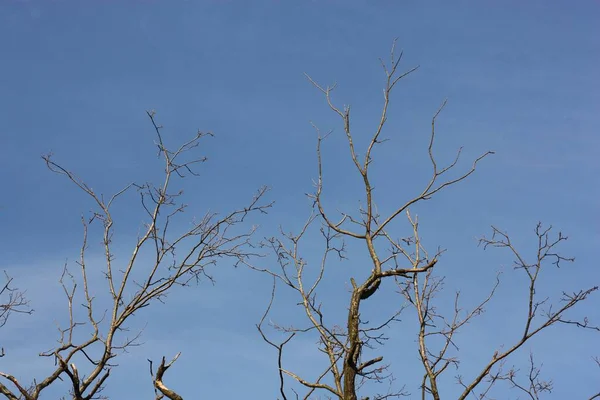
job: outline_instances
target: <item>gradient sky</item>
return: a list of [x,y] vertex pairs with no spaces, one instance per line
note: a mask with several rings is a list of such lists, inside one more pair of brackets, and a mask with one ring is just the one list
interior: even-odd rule
[[[0,201],[1,266],[26,290],[36,314],[15,317],[0,332],[0,343],[6,350],[0,369],[23,379],[40,378],[53,367],[51,360],[39,359],[35,354],[52,346],[57,335],[53,321],[65,319],[65,300],[57,281],[65,260],[76,260],[81,238],[80,216],[94,206],[66,180],[47,171],[39,156],[53,151],[56,161],[75,171],[98,192],[110,194],[128,182],[158,179],[161,165],[155,160],[154,136],[145,111],[154,108],[170,142],[179,143],[201,129],[216,133],[199,150],[210,158],[200,169],[201,177],[187,182],[186,200],[198,214],[209,209],[224,211],[243,204],[261,184],[272,188],[268,198],[277,202],[270,215],[258,219],[262,236],[274,233],[279,225],[296,232],[311,210],[303,194],[310,192],[315,173],[315,133],[309,122],[335,133],[325,144],[326,200],[342,210],[357,206],[359,181],[350,168],[341,128],[320,94],[303,78],[305,72],[323,84],[339,83],[333,100],[353,106],[353,129],[362,145],[377,123],[384,79],[377,57],[387,58],[393,37],[405,52],[404,67],[422,66],[397,87],[385,136],[391,140],[378,150],[374,173],[382,210],[390,210],[417,189],[427,175],[426,144],[431,116],[445,97],[450,100],[439,120],[437,151],[441,161],[449,161],[457,147],[465,145],[463,169],[470,166],[469,160],[487,149],[497,151],[472,178],[418,208],[422,232],[430,248],[448,248],[439,269],[446,277],[449,294],[460,287],[467,303],[485,295],[498,269],[506,272],[497,300],[480,320],[468,326],[461,337],[462,374],[467,377],[490,356],[494,348],[517,337],[525,296],[522,278],[510,270],[511,257],[500,251],[483,251],[475,241],[494,224],[509,232],[529,256],[536,250],[533,229],[538,220],[551,223],[571,237],[562,249],[577,262],[561,270],[549,269],[544,276],[545,293],[556,298],[562,290],[572,291],[600,283],[596,251],[600,246],[598,199],[600,100],[600,5],[592,1],[528,1],[493,2],[455,1],[340,2],[64,1],[3,1],[0,5],[0,117],[2,197]],[[164,305],[141,311],[132,327],[145,327],[143,345],[124,355],[105,392],[113,399],[153,397],[146,359],[184,352],[165,380],[186,398],[277,398],[276,354],[261,340],[254,327],[268,301],[270,286],[267,277],[223,264],[212,271],[218,282],[176,291]],[[543,365],[543,375],[555,380],[555,391],[546,398],[586,398],[599,390],[600,373],[590,356],[600,356],[599,335],[560,327],[546,334],[509,362],[520,367],[531,349]],[[383,352],[395,368],[399,384],[417,396],[417,355],[408,316]],[[128,196],[118,207],[118,252],[127,252],[140,226],[135,196]],[[319,361],[310,339],[292,346],[286,362],[291,370],[308,371]],[[279,315],[285,318],[297,300],[282,293]],[[342,309],[347,299],[339,296],[323,293],[322,301]],[[597,295],[585,306],[591,319],[600,322]],[[518,393],[499,385],[496,398],[517,398]],[[443,389],[449,399],[457,390],[450,373]],[[90,262],[102,267],[98,248],[91,248]],[[62,394],[57,386],[42,397],[51,400]],[[315,236],[307,240],[307,253],[319,246]],[[359,248],[357,258],[346,263],[359,270]],[[391,294],[381,300],[401,302]]]

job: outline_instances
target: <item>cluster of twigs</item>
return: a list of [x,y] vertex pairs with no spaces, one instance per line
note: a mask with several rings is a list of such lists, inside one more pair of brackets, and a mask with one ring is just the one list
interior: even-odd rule
[[[26,292],[15,287],[11,286],[14,279],[5,272],[5,279],[4,283],[0,288],[0,328],[4,326],[8,321],[9,317],[14,313],[21,314],[30,314],[34,311],[29,307],[29,302],[26,297]],[[3,347],[0,347],[0,357],[5,356],[5,351]]]

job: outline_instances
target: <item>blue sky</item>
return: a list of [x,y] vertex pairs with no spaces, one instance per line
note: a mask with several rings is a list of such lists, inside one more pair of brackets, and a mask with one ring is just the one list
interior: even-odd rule
[[[392,209],[426,178],[426,142],[431,116],[445,97],[450,101],[439,120],[439,159],[449,161],[457,147],[465,145],[465,169],[470,158],[488,149],[497,151],[469,180],[418,208],[422,231],[430,246],[449,248],[441,267],[448,277],[448,291],[462,288],[467,300],[482,297],[498,269],[511,264],[508,254],[477,249],[475,238],[487,233],[490,223],[505,228],[526,251],[534,251],[533,229],[538,220],[551,223],[571,237],[562,250],[578,259],[569,269],[549,270],[544,282],[550,295],[599,283],[596,252],[600,241],[598,202],[600,82],[596,76],[600,66],[600,5],[591,1],[476,2],[472,1],[330,2],[4,1],[0,6],[0,96],[2,152],[0,172],[5,195],[0,200],[1,264],[28,293],[36,312],[32,317],[18,317],[0,331],[0,341],[9,354],[0,360],[0,369],[24,378],[39,377],[52,366],[34,355],[53,345],[54,320],[64,318],[64,298],[57,283],[64,260],[76,258],[81,236],[79,217],[93,205],[63,179],[48,172],[39,156],[52,151],[59,162],[78,173],[98,192],[111,193],[130,181],[156,180],[161,169],[155,158],[154,137],[145,110],[155,108],[171,142],[181,142],[201,128],[216,134],[200,148],[209,158],[197,180],[187,182],[186,198],[195,210],[227,210],[242,204],[261,185],[269,185],[276,207],[259,221],[266,236],[280,226],[296,231],[310,212],[305,196],[316,173],[315,136],[309,120],[325,130],[337,129],[325,146],[328,202],[344,210],[357,206],[359,179],[350,171],[340,125],[321,96],[304,78],[305,71],[321,84],[339,83],[333,100],[353,106],[356,141],[364,144],[377,122],[384,79],[377,57],[387,57],[394,36],[406,54],[402,65],[421,69],[401,83],[394,95],[386,137],[392,139],[378,151],[374,169],[382,210]],[[218,282],[173,293],[168,304],[139,315],[135,326],[146,326],[143,345],[124,357],[106,392],[115,398],[152,396],[146,358],[184,352],[167,379],[185,397],[276,398],[275,354],[261,341],[254,327],[268,299],[269,283],[263,276],[222,264],[213,272]],[[591,355],[599,356],[598,336],[561,328],[549,333],[531,347],[557,388],[549,398],[582,398],[596,391],[600,370],[592,368]],[[470,325],[462,337],[464,376],[488,357],[489,349],[510,341],[522,288],[505,267],[507,279],[496,302],[480,322]],[[404,375],[417,358],[409,331],[398,327],[397,341],[384,350]],[[141,223],[131,210],[137,200],[133,195],[122,200],[117,227],[125,251]],[[290,350],[289,368],[308,369],[315,361],[311,341],[299,342]],[[599,321],[596,297],[588,303],[588,315]],[[330,295],[323,300],[343,308],[344,301]],[[499,398],[517,397],[515,392],[499,391]],[[400,379],[416,395],[416,384]],[[319,244],[311,237],[307,250]]]

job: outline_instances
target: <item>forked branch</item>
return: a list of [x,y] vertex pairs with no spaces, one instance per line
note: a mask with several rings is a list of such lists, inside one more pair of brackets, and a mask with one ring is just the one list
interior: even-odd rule
[[170,389],[164,384],[163,380],[165,372],[175,363],[181,354],[179,353],[167,364],[164,355],[158,367],[155,376],[153,370],[153,364],[151,360],[148,360],[150,365],[150,373],[153,379],[153,383],[156,395],[155,399],[160,400],[166,397],[171,400],[183,400],[183,397],[181,396],[171,389]]

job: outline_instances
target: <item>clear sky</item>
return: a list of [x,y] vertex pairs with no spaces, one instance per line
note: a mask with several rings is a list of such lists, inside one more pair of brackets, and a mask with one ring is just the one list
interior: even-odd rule
[[[467,300],[481,298],[501,267],[510,265],[508,254],[482,251],[475,242],[492,223],[514,234],[515,240],[529,252],[534,251],[533,229],[538,220],[551,223],[571,237],[562,250],[578,259],[568,269],[548,270],[544,282],[550,296],[600,283],[596,250],[600,247],[598,196],[600,103],[600,5],[593,1],[527,1],[492,2],[458,1],[299,2],[235,1],[3,1],[0,5],[0,136],[1,140],[0,263],[28,293],[36,314],[16,317],[0,331],[0,344],[8,353],[0,362],[0,370],[25,379],[42,376],[53,366],[51,360],[38,359],[35,354],[54,345],[54,320],[64,319],[65,300],[57,282],[64,261],[76,259],[81,237],[80,216],[93,205],[62,178],[47,171],[39,155],[52,151],[57,161],[80,174],[96,191],[109,194],[130,181],[156,180],[160,167],[155,158],[154,137],[145,110],[156,109],[170,141],[179,142],[203,129],[216,133],[200,150],[210,157],[197,180],[187,182],[186,200],[199,210],[226,210],[241,204],[261,185],[273,187],[268,197],[278,202],[271,213],[258,221],[265,236],[281,226],[296,231],[311,210],[305,197],[316,174],[315,135],[309,120],[326,130],[336,128],[324,154],[331,178],[327,196],[341,208],[356,206],[357,177],[350,171],[340,125],[320,95],[304,78],[305,71],[322,84],[339,83],[334,100],[353,106],[356,139],[363,144],[377,122],[384,79],[377,57],[387,57],[393,37],[405,52],[404,67],[422,66],[397,88],[385,137],[391,139],[379,152],[376,167],[381,208],[391,208],[418,186],[425,174],[422,163],[431,116],[445,97],[450,101],[439,121],[438,155],[447,162],[457,147],[465,145],[465,161],[490,148],[498,153],[484,162],[474,177],[419,208],[423,232],[432,247],[448,248],[443,263],[450,293],[460,286]],[[276,398],[276,356],[253,328],[268,300],[269,282],[265,277],[223,264],[213,271],[217,282],[178,291],[167,302],[139,313],[135,326],[146,326],[142,345],[123,357],[106,390],[112,398],[150,398],[152,391],[146,359],[184,352],[166,380],[186,398]],[[599,373],[590,356],[600,356],[599,335],[560,328],[548,334],[513,360],[519,363],[531,348],[557,389],[547,398],[585,398],[598,390]],[[518,307],[525,300],[522,286],[505,267],[506,280],[496,301],[480,323],[471,324],[463,335],[461,351],[465,376],[490,356],[490,350],[517,337]],[[398,367],[398,381],[416,396],[417,383],[405,379],[416,366],[416,350],[409,346],[415,338],[400,327],[395,342],[382,352]],[[128,209],[137,206],[135,195],[123,199],[116,226],[126,252],[141,223]],[[291,349],[289,368],[308,369],[316,359],[308,342]],[[588,302],[588,315],[600,323],[597,295]],[[497,398],[516,398],[516,393],[502,389]],[[49,390],[45,398],[54,399],[60,392]],[[450,398],[457,387],[446,385]]]

